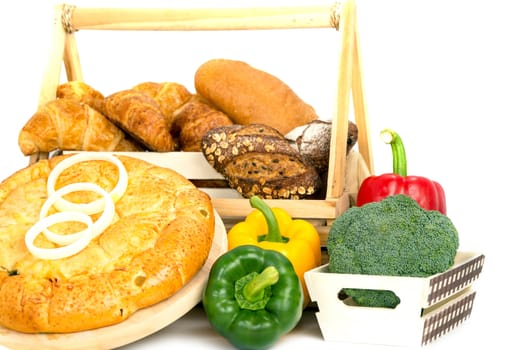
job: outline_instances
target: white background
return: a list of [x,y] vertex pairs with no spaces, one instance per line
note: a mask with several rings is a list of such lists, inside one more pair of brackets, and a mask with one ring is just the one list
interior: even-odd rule
[[[427,349],[491,346],[509,349],[516,347],[522,310],[520,238],[524,232],[521,221],[523,213],[521,122],[524,115],[524,77],[523,10],[517,1],[394,1],[364,0],[356,2],[366,102],[370,121],[375,174],[391,171],[390,148],[380,142],[379,131],[388,126],[402,135],[408,154],[408,173],[437,179],[446,190],[449,215],[461,233],[461,250],[479,251],[486,255],[485,268],[477,285],[478,291],[472,316],[467,322]],[[171,37],[159,32],[150,37],[143,34],[117,36],[110,33],[78,34],[78,40],[85,81],[106,94],[146,80],[177,81],[192,90],[192,73],[204,60],[220,56],[248,60],[253,65],[275,74],[288,83],[326,119],[330,118],[335,67],[330,36],[320,31],[295,34],[284,33],[263,35],[256,33],[236,36],[188,33]],[[0,15],[0,109],[3,121],[0,134],[3,157],[0,168],[0,179],[29,164],[19,150],[17,140],[19,130],[35,111],[42,77],[50,48],[51,1],[15,1],[4,3]],[[108,6],[157,5],[175,6],[176,1],[69,1],[73,4],[94,6],[104,3]],[[307,343],[328,348],[334,344],[297,337],[285,343],[286,347]],[[165,343],[165,348],[172,345],[206,346],[205,339],[196,337],[186,343]],[[163,342],[155,342],[159,349]]]

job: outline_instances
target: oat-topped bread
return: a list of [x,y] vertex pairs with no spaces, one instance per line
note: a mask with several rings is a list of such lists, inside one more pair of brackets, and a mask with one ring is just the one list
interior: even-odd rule
[[299,199],[311,197],[318,191],[321,185],[320,177],[314,167],[302,158],[296,149],[292,147],[282,134],[272,127],[260,124],[242,125],[235,125],[219,127],[211,130],[202,138],[202,151],[208,162],[220,173],[226,178],[230,187],[236,190],[247,198],[257,194],[268,199]]
[[[30,333],[43,332],[59,333],[81,331],[115,324],[125,320],[136,311],[159,302],[171,296],[192,279],[205,263],[211,247],[214,231],[214,216],[210,198],[185,178],[174,171],[153,165],[145,161],[123,156],[109,156],[80,159],[78,154],[61,156],[37,162],[15,173],[0,184],[0,325],[13,330]],[[41,224],[46,220],[61,215],[71,215],[72,219]],[[70,250],[82,243],[86,245],[73,255],[67,255],[62,250]]]

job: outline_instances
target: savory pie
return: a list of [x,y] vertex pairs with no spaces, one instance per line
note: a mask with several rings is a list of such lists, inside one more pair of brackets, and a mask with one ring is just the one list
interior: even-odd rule
[[[45,332],[60,333],[80,331],[111,325],[125,320],[136,311],[159,302],[171,296],[187,283],[203,266],[209,254],[214,234],[214,216],[210,198],[183,176],[172,170],[150,164],[146,161],[124,156],[115,156],[127,170],[127,185],[122,197],[114,201],[114,214],[108,227],[91,239],[84,249],[71,256],[54,259],[46,259],[33,255],[28,248],[26,234],[42,219],[41,208],[50,196],[47,184],[48,176],[57,165],[71,155],[62,155],[39,161],[18,171],[0,183],[0,325],[13,330],[29,333]],[[115,164],[95,157],[95,159],[78,162],[64,169],[56,178],[55,191],[71,183],[94,183],[109,193],[123,176]],[[82,230],[85,224],[73,220],[60,222],[47,227],[56,234],[65,235]],[[63,198],[72,204],[94,202],[100,195],[91,191],[78,191],[64,194]],[[60,246],[48,240],[44,234],[38,234],[34,240],[34,246],[42,250],[52,251]],[[53,206],[49,206],[47,216],[59,211]],[[97,213],[90,215],[95,223],[103,214]]]

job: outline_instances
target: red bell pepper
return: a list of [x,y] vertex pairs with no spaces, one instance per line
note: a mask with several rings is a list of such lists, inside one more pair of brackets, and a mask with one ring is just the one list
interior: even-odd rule
[[446,215],[446,202],[444,190],[439,183],[420,176],[407,176],[407,165],[405,149],[402,141],[397,133],[388,129],[381,131],[381,136],[384,142],[391,145],[393,157],[393,173],[388,173],[377,176],[368,176],[362,183],[358,192],[356,205],[361,206],[367,203],[379,201],[390,195],[400,194],[404,194],[409,196],[418,202],[421,207],[428,210],[437,210]]

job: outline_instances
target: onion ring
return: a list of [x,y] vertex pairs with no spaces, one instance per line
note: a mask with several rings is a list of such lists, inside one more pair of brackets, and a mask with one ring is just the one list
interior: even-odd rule
[[[91,191],[102,195],[103,213],[93,225],[90,231],[91,238],[95,238],[101,233],[110,225],[115,214],[115,206],[110,194],[98,185],[92,183],[80,182],[78,183],[72,183],[61,188],[48,197],[41,208],[40,215],[41,220],[46,217],[50,207],[66,194],[77,191]],[[63,245],[70,244],[85,233],[82,231],[72,234],[64,235],[53,233],[46,227],[42,230],[47,239],[55,243]],[[76,212],[74,211],[64,211],[64,213],[71,212]],[[76,211],[86,214],[85,211]],[[90,205],[81,203],[77,205]]]
[[[29,251],[35,256],[42,259],[53,260],[68,257],[77,253],[86,247],[90,243],[92,236],[91,229],[93,225],[92,219],[89,215],[79,212],[60,212],[47,216],[35,223],[28,231],[25,236],[25,243]],[[82,222],[88,226],[88,229],[81,231],[82,235],[78,237],[75,241],[70,244],[56,248],[42,248],[34,246],[34,242],[37,236],[46,228],[57,223],[68,221],[77,221]]]
[[[117,183],[110,193],[113,202],[118,201],[123,195],[127,189],[128,179],[127,171],[121,161],[115,155],[100,153],[78,153],[63,160],[56,165],[48,176],[47,189],[49,198],[55,191],[56,180],[63,171],[73,165],[84,161],[97,160],[102,160],[110,162],[116,165],[119,171],[119,179]],[[82,212],[89,215],[97,213],[102,211],[104,207],[104,200],[102,199],[96,200],[87,204],[83,204],[73,203],[61,197],[56,200],[54,206],[60,211],[73,211]]]

